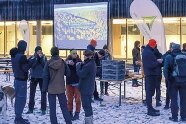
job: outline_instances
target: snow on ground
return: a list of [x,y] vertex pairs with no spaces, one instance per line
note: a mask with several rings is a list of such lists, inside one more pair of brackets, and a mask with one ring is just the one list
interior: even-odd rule
[[[149,124],[175,124],[167,119],[171,116],[170,112],[170,108],[169,110],[165,110],[163,109],[165,101],[165,86],[163,82],[162,85],[162,103],[163,103],[162,107],[158,107],[158,108],[161,112],[161,116],[157,117],[151,117],[146,115],[146,107],[142,104],[141,93],[141,87],[135,88],[131,87],[131,82],[127,82],[126,89],[126,95],[127,99],[122,99],[122,104],[119,108],[118,103],[119,99],[118,94],[119,89],[110,86],[109,89],[109,96],[103,96],[104,100],[105,101],[101,104],[96,101],[92,104],[93,108],[94,116],[94,124],[142,124],[140,123]],[[23,114],[24,118],[28,118],[31,123],[32,124],[50,124],[49,116],[49,112],[47,109],[47,114],[45,115],[41,115],[40,110],[40,96],[39,87],[37,88],[36,99],[36,103],[35,107],[34,114],[28,114],[30,115]],[[13,106],[12,108],[9,102],[8,103],[8,109],[7,113],[8,117],[7,122],[9,124],[13,124],[14,118],[14,111]],[[60,124],[65,124],[61,111],[59,107],[59,104],[57,104],[57,114],[58,120]],[[83,124],[84,118],[84,112],[82,109],[80,116],[80,120],[74,121],[73,124]],[[5,81],[5,75],[0,75],[0,83]],[[28,109],[28,98],[27,100],[27,104],[24,110],[24,114]],[[11,77],[11,81],[13,84],[13,77]],[[29,89],[28,90],[28,97],[29,95]],[[29,88],[29,83],[28,82],[28,86]],[[98,88],[99,90],[99,86],[98,84]]]

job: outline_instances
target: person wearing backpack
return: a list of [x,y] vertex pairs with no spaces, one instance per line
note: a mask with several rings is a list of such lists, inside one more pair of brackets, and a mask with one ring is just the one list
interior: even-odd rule
[[178,94],[179,92],[180,100],[180,111],[181,121],[182,121],[186,122],[186,85],[186,55],[181,52],[181,49],[179,44],[175,44],[174,42],[171,47],[171,54],[166,56],[165,58],[164,67],[164,75],[166,80],[169,79],[170,81],[170,87],[171,105],[171,109],[172,117],[169,118],[171,121],[178,122],[178,113],[179,109],[178,104]]

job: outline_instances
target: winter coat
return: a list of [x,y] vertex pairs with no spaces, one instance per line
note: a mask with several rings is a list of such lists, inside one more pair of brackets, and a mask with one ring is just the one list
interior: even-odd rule
[[81,94],[86,95],[93,95],[93,93],[95,89],[95,85],[96,69],[96,65],[94,59],[87,59],[83,62],[85,63],[79,64],[78,64],[76,68],[77,74],[78,75],[80,80],[79,81],[79,89]]
[[[162,55],[156,47],[153,52],[156,57],[156,59],[162,59],[163,56]],[[160,74],[162,74],[162,70],[163,64],[162,62],[161,67],[160,65],[157,69],[157,72]]]
[[161,75],[159,72],[159,67],[160,69],[161,65],[157,60],[156,56],[154,55],[153,50],[148,44],[143,51],[142,55],[142,59],[144,71],[144,75],[146,76],[150,76]]
[[45,65],[43,73],[43,86],[42,90],[43,92],[47,92],[47,90],[49,94],[58,94],[65,93],[65,83],[64,76],[70,76],[70,70],[69,68],[64,61],[65,60],[62,60],[59,56],[55,56],[51,58]]
[[66,78],[66,83],[69,84],[74,84],[79,83],[79,78],[76,72],[76,63],[81,62],[83,61],[79,58],[79,56],[75,59],[72,58],[71,55],[69,55],[66,60],[67,61],[72,60],[74,63],[74,65],[67,64],[71,72],[71,76]]
[[140,48],[136,47],[135,48],[134,47],[132,51],[133,59],[133,65],[136,66],[140,66],[135,64],[137,63],[134,62],[139,61],[141,61]]
[[173,56],[175,56],[181,53],[181,51],[179,50],[173,50],[171,54],[168,54],[165,58],[163,70],[163,72],[165,79],[170,81],[171,80],[173,79],[172,75],[174,63],[174,59]]
[[27,81],[28,77],[28,70],[30,69],[30,65],[28,60],[27,59],[26,55],[24,55],[24,53],[26,49],[27,46],[26,43],[20,42],[19,47],[18,45],[18,50],[17,54],[13,57],[11,59],[13,72],[14,74],[15,80],[26,81]]
[[35,54],[29,58],[29,62],[31,63],[31,66],[32,64],[30,72],[31,78],[42,78],[43,69],[47,60],[47,58],[45,56],[39,57],[39,55]]

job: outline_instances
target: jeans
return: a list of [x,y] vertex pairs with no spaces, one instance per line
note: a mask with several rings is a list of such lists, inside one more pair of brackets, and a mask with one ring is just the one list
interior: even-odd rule
[[63,116],[65,120],[66,124],[72,124],[72,123],[71,119],[70,114],[67,107],[67,101],[65,93],[61,93],[63,94],[48,94],[49,105],[50,111],[50,118],[51,124],[58,124],[57,118],[56,115],[56,97],[58,97],[59,102],[61,110],[62,110]]
[[26,103],[27,93],[27,81],[22,81],[16,80],[14,81],[15,95],[15,113],[16,119],[18,119],[22,117],[22,114]]
[[101,81],[100,84],[101,93],[104,93],[103,89],[104,91],[104,85],[105,87],[105,93],[107,93],[108,89],[108,82],[105,82]]
[[160,76],[157,76],[156,82],[157,80],[156,85],[156,100],[157,102],[161,101],[160,97],[161,99],[161,85],[162,75],[158,75]]
[[[140,67],[136,65],[132,66],[134,67],[134,72],[139,72],[140,68]],[[137,79],[133,79],[132,81],[132,85],[138,84],[138,83]]]
[[186,119],[186,94],[185,96],[186,92],[186,85],[180,85],[173,83],[171,86],[170,90],[171,94],[171,110],[172,116],[173,118],[177,118],[178,116],[179,107],[178,104],[179,104],[178,101],[178,94],[179,92],[180,100],[180,114],[181,118]]
[[82,106],[85,112],[85,117],[89,117],[93,115],[93,112],[91,103],[92,99],[91,100],[92,96],[91,95],[87,95],[81,94]]
[[[32,78],[31,81],[30,86],[30,90],[29,105],[29,110],[33,110],[34,109],[35,101],[35,95],[37,86],[39,83],[40,91],[42,91],[42,88],[43,80],[41,79]],[[41,92],[41,110],[46,110],[46,93]]]
[[73,86],[69,85],[67,85],[66,88],[67,88],[67,92],[68,104],[68,110],[69,112],[73,112],[73,100],[75,97],[76,108],[76,112],[78,112],[79,114],[81,107],[81,98],[80,93],[78,87]]

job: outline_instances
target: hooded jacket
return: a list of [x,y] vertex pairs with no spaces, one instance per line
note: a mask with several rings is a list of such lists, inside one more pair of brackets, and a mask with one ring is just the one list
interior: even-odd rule
[[47,92],[47,90],[49,94],[58,94],[65,93],[65,83],[64,76],[70,76],[70,71],[68,67],[64,61],[65,60],[63,60],[58,56],[53,56],[45,65],[43,75],[43,86],[42,90],[43,92]]
[[20,42],[19,40],[17,54],[13,57],[11,58],[13,71],[15,79],[15,80],[26,81],[27,81],[28,77],[28,70],[30,69],[30,65],[28,61],[26,56],[24,54],[25,50],[26,52],[27,43],[25,41],[21,40]]

